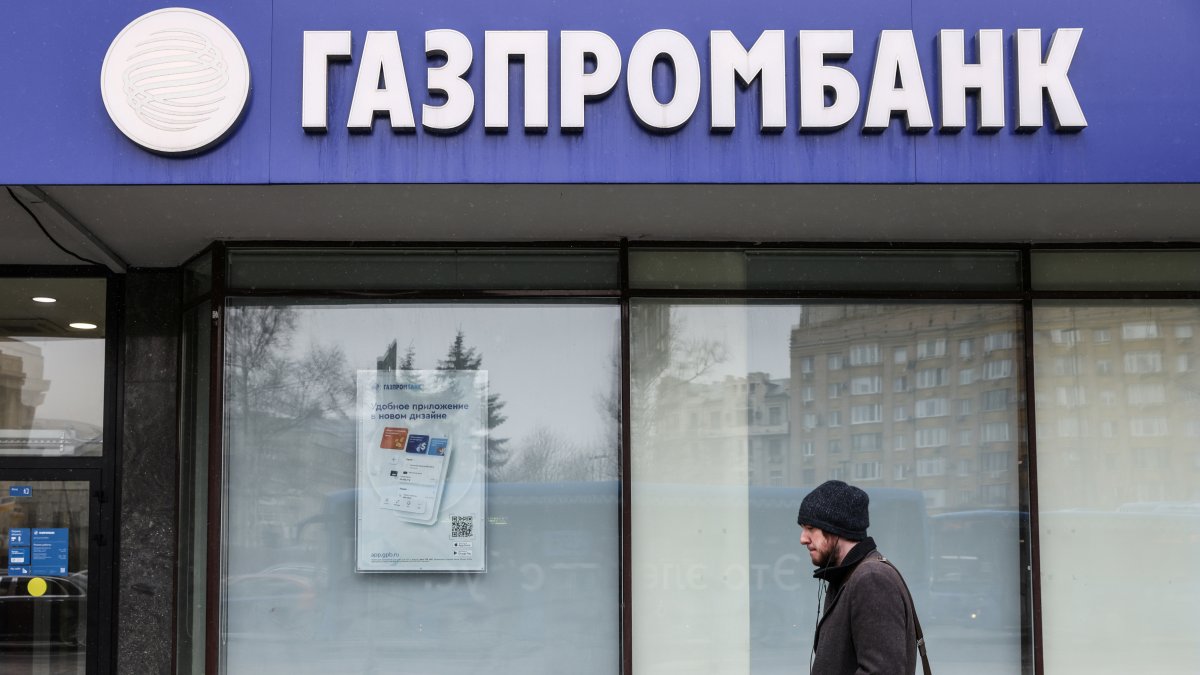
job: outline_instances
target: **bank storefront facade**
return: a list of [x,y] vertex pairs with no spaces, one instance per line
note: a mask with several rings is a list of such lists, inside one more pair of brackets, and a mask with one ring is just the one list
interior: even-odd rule
[[14,76],[1,108],[0,315],[0,671],[39,673],[579,673],[767,675],[807,669],[819,595],[794,517],[806,491],[835,477],[870,493],[872,534],[910,582],[936,673],[1194,673],[1200,665],[1200,341],[1200,130],[1194,121],[1198,12],[1183,0],[1145,3],[1134,16],[1112,1],[965,5],[932,1],[783,7],[769,3],[569,6],[538,0],[508,5],[393,7],[355,0],[337,5],[204,2],[183,9],[144,2],[18,7],[2,47]]

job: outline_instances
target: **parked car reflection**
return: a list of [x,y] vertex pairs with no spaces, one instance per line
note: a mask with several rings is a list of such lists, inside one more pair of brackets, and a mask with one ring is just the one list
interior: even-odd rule
[[87,580],[86,572],[65,577],[41,577],[46,585],[45,593],[36,597],[29,593],[29,584],[34,577],[0,576],[0,644],[4,649],[17,648],[66,647],[72,649],[82,649],[86,642],[86,614]]

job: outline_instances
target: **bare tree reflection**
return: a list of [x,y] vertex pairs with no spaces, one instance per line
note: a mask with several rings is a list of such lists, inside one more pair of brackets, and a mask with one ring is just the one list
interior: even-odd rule
[[[235,483],[245,489],[229,491],[230,511],[255,526],[231,529],[248,538],[238,544],[282,545],[287,537],[288,511],[299,507],[305,491],[315,486],[333,486],[348,478],[353,469],[352,454],[332,455],[294,452],[295,447],[322,434],[340,437],[352,432],[350,416],[355,394],[352,373],[342,349],[336,345],[311,344],[297,354],[294,345],[298,314],[294,307],[278,306],[231,307],[226,318],[226,412],[234,418],[228,429],[238,436],[237,447],[248,450],[237,455],[238,470],[247,471],[254,479]],[[299,473],[313,480],[308,485],[287,479]],[[289,466],[287,471],[277,470],[281,466]]]

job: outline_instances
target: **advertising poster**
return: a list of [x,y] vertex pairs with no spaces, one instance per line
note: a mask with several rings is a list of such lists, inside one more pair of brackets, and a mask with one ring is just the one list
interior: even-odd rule
[[356,572],[485,572],[484,520],[485,516],[488,380],[486,371],[422,370],[388,371],[360,370],[357,381],[358,428],[357,439]]

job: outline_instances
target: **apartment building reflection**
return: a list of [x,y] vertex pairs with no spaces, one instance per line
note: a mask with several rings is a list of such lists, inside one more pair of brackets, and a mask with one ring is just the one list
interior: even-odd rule
[[754,372],[745,377],[728,376],[716,382],[698,383],[667,377],[660,384],[656,409],[658,420],[655,431],[660,450],[655,461],[661,466],[671,462],[675,468],[668,473],[678,482],[688,482],[696,478],[692,469],[696,456],[715,456],[746,452],[745,480],[749,485],[788,486],[796,463],[792,449],[789,400],[792,396],[789,379],[771,379],[767,373]]
[[841,479],[868,487],[896,487],[921,491],[930,514],[972,508],[1014,508],[1018,502],[1017,462],[1020,445],[1021,341],[1015,308],[1003,305],[907,306],[865,305],[807,305],[791,335],[791,401],[793,465],[790,479],[808,487],[828,479]]
[[1036,408],[1038,424],[1039,464],[1053,475],[1078,477],[1041,494],[1042,510],[1071,508],[1137,510],[1186,510],[1200,514],[1200,488],[1195,476],[1200,472],[1200,343],[1196,341],[1195,307],[1168,305],[1142,308],[1132,313],[1129,306],[1037,306],[1034,338],[1037,370]]
[[[921,491],[930,515],[966,510],[1019,509],[1019,463],[1025,455],[1024,354],[1019,309],[1009,303],[941,305],[805,305],[790,333],[788,377],[762,371],[710,380],[664,376],[656,385],[653,407],[637,417],[651,422],[648,432],[659,452],[643,459],[668,468],[669,479],[687,483],[696,458],[745,453],[748,485],[811,487],[832,478],[867,486]],[[1043,508],[1138,508],[1200,501],[1194,477],[1200,466],[1200,354],[1189,307],[1157,307],[1143,320],[1131,321],[1128,308],[1038,308],[1034,342],[1038,351],[1037,409],[1041,438],[1040,466],[1097,474],[1095,480],[1080,480],[1077,487],[1042,491]]]

